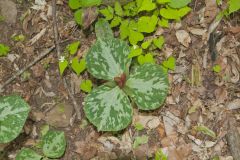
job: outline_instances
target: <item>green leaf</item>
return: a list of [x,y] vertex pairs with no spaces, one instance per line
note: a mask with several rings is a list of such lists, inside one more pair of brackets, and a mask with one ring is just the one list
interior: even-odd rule
[[79,61],[77,57],[76,57],[72,59],[71,67],[79,77],[80,73],[82,73],[86,68],[86,63],[85,59],[81,59],[79,63]]
[[112,27],[112,28],[120,25],[122,20],[121,21],[121,17],[115,16],[111,22],[110,26]]
[[112,7],[111,6],[107,6],[109,7],[99,10],[99,12],[106,18],[104,19],[109,20],[113,19],[114,13],[114,11]]
[[84,10],[81,9],[77,10],[74,14],[74,18],[76,23],[80,25],[82,25],[83,21],[83,11]]
[[92,91],[85,99],[85,103],[84,110],[85,114],[89,121],[95,125],[97,127],[98,131],[117,131],[121,130],[125,128],[131,123],[133,111],[129,100],[126,94],[117,86],[113,88],[106,86],[100,86]]
[[197,125],[199,126],[195,126],[194,129],[197,131],[202,132],[202,133],[207,135],[213,138],[216,138],[216,136],[215,132],[214,132],[210,129],[207,127],[203,125]]
[[66,146],[66,142],[64,132],[60,131],[49,131],[43,138],[43,146],[42,151],[43,149],[43,154],[49,158],[59,158],[64,154]]
[[163,4],[171,2],[171,0],[157,0],[158,5],[159,4]]
[[229,14],[230,14],[239,10],[240,8],[240,0],[230,0],[228,1],[229,7]]
[[18,35],[15,35],[11,37],[14,41],[24,41],[25,40],[25,36],[22,34]]
[[77,9],[81,7],[81,3],[80,0],[69,0],[69,3],[68,4],[71,9]]
[[162,49],[163,45],[165,42],[165,40],[163,36],[158,37],[160,38],[154,39],[153,40],[153,44],[160,49]]
[[74,55],[78,50],[78,46],[79,48],[80,43],[81,42],[78,41],[74,42],[68,45],[67,48],[68,52],[72,55]]
[[97,38],[113,38],[114,36],[110,26],[108,22],[104,19],[100,19],[96,22],[95,27],[95,31]]
[[132,99],[137,105],[139,109],[146,110],[152,110],[160,107],[163,103],[168,93],[168,78],[167,74],[163,71],[162,67],[155,64],[148,63],[143,65],[139,66],[126,82],[126,87],[131,90],[131,94],[130,96]]
[[26,148],[22,148],[20,152],[17,154],[16,159],[17,160],[41,160],[43,157],[42,156],[38,154],[34,151],[32,149]]
[[128,71],[131,61],[132,60],[128,58],[128,55],[130,51],[129,47],[126,42],[113,38],[103,39],[98,39],[95,44],[91,47],[87,55],[86,56],[86,61],[88,70],[95,78],[107,80],[114,80],[114,78],[119,76],[123,73],[128,73]]
[[147,49],[152,43],[152,39],[148,40],[142,43],[141,47],[144,49]]
[[157,150],[157,152],[155,154],[155,160],[168,160],[168,159],[167,155],[164,154],[162,150],[163,149],[161,149]]
[[124,7],[123,7],[125,11],[124,10],[124,15],[127,16],[136,16],[138,12],[138,7],[136,6],[136,2],[134,1],[132,2],[127,3]]
[[83,80],[81,84],[80,85],[80,89],[83,90],[83,91],[88,93],[91,92],[92,88],[92,81],[90,80]]
[[213,71],[217,73],[221,72],[221,66],[219,65],[214,65],[213,67]]
[[178,13],[180,17],[183,17],[188,14],[191,10],[191,8],[187,6],[185,7],[184,7],[178,10]]
[[13,96],[8,96],[0,97],[0,143],[7,143],[15,139],[20,133],[21,132],[28,115],[30,108],[28,104],[20,97],[15,95],[11,95]]
[[160,19],[158,23],[159,25],[160,26],[164,28],[169,28],[169,24],[167,19],[163,18],[161,19]]
[[151,1],[153,0],[143,0],[140,8],[139,8],[138,12],[145,11],[151,11],[155,9],[156,8],[156,4]]
[[134,126],[137,131],[140,131],[144,129],[144,127],[141,123],[137,122]]
[[5,56],[10,52],[10,48],[9,47],[5,45],[0,43],[0,58],[1,56]]
[[59,61],[59,67],[60,75],[62,76],[64,72],[68,65],[68,61],[64,59],[66,58],[62,57],[61,58]]
[[170,56],[167,60],[163,61],[163,66],[168,69],[173,70],[175,70],[175,61],[176,61],[174,57],[172,56]]
[[188,5],[191,1],[192,0],[171,0],[170,3],[167,4],[172,8],[182,8]]
[[140,41],[142,41],[144,39],[144,35],[142,33],[131,30],[130,31],[129,36],[129,40],[130,44],[135,45]]
[[98,6],[101,4],[102,0],[79,0],[81,4],[81,7],[85,7]]
[[156,27],[158,20],[157,16],[153,15],[151,17],[145,16],[140,17],[138,21],[138,31],[141,32],[150,33],[154,31]]
[[148,143],[148,136],[144,135],[142,136],[140,136],[136,137],[133,145],[133,148],[136,148],[141,145],[144,144]]
[[150,53],[146,54],[145,56],[143,55],[138,56],[138,61],[140,65],[142,65],[148,63],[153,63],[154,65],[155,61],[152,54]]
[[123,16],[123,10],[120,3],[117,1],[116,0],[114,7],[114,8],[116,15],[121,16]]
[[142,49],[135,45],[131,48],[129,55],[128,54],[128,58],[131,58],[141,55],[143,51],[142,50]]
[[161,8],[160,11],[160,15],[166,19],[169,19],[180,20],[180,16],[177,9],[167,8]]
[[123,20],[120,26],[120,35],[121,39],[124,39],[128,37],[130,32],[129,28],[128,24],[129,26],[129,21],[128,20],[124,20],[124,22]]
[[50,125],[46,124],[42,126],[41,125],[41,129],[40,132],[42,137],[46,135],[49,130],[49,126]]

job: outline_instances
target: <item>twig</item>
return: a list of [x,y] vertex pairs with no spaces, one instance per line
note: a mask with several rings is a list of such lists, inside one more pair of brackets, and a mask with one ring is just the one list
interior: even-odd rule
[[53,46],[49,48],[44,50],[36,59],[20,70],[18,71],[10,78],[1,85],[0,86],[0,92],[2,92],[4,88],[12,82],[19,76],[34,65],[41,60],[51,52],[55,47],[56,46]]
[[[54,37],[56,49],[58,57],[59,59],[61,55],[60,51],[59,40],[58,28],[57,24],[56,11],[56,0],[52,0],[52,8],[53,24]],[[68,86],[67,81],[65,77],[63,77],[63,82],[64,86],[68,93],[70,98],[71,98],[74,108],[75,111],[77,115],[77,117],[80,121],[81,117],[81,113],[76,101],[71,91]]]

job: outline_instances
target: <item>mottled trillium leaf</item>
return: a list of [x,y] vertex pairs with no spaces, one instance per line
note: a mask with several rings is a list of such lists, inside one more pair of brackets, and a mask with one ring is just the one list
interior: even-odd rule
[[43,154],[49,158],[59,158],[64,154],[66,146],[66,141],[65,137],[64,132],[60,131],[48,131],[48,133],[44,136],[42,141],[43,145],[43,147],[42,145]]
[[171,0],[170,3],[167,4],[172,8],[182,8],[188,5],[191,1],[192,0]]
[[95,44],[91,47],[87,55],[86,56],[86,61],[88,70],[95,78],[107,80],[114,80],[115,77],[119,77],[122,73],[128,73],[128,71],[131,61],[132,60],[128,58],[128,55],[130,51],[129,47],[126,42],[123,41],[118,39],[112,38],[108,38],[104,39],[98,39]]
[[38,154],[34,151],[32,149],[26,148],[25,148],[21,149],[21,151],[17,154],[16,159],[17,160],[41,160],[42,158],[42,156]]
[[156,4],[151,1],[153,0],[143,0],[139,9],[138,12],[145,11],[151,11],[155,9],[156,8]]
[[155,64],[148,63],[138,67],[135,71],[126,82],[126,88],[130,91],[130,95],[129,95],[132,99],[137,105],[139,109],[146,110],[152,110],[160,107],[163,103],[167,95],[168,91],[168,78],[167,74],[163,71],[162,67]]
[[17,137],[20,133],[23,127],[28,115],[30,108],[28,104],[20,97],[15,95],[11,96],[0,97],[0,143],[7,143],[11,141]]
[[139,32],[150,33],[154,31],[156,27],[158,20],[157,16],[153,15],[151,17],[145,16],[140,17],[138,21],[138,30]]
[[118,86],[114,87],[114,88],[103,85],[93,90],[85,99],[84,112],[89,121],[97,127],[98,131],[117,131],[121,130],[125,128],[131,123],[133,110],[130,102],[127,96]]
[[95,31],[97,38],[113,38],[114,36],[110,26],[108,22],[104,19],[100,19],[96,22],[95,27]]

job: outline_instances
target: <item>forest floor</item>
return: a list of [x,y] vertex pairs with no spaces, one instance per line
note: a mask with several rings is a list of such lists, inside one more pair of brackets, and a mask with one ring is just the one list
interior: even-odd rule
[[[219,10],[210,0],[195,0],[190,4],[192,11],[179,23],[172,23],[169,29],[158,29],[159,33],[165,36],[166,41],[163,49],[158,56],[161,62],[162,57],[168,57],[172,54],[176,59],[176,70],[169,73],[169,78],[171,87],[164,106],[152,112],[144,112],[134,109],[134,115],[133,124],[119,133],[98,132],[95,127],[87,121],[82,110],[84,97],[87,95],[80,90],[79,85],[84,78],[93,78],[86,72],[79,77],[72,72],[68,71],[64,74],[81,110],[82,120],[77,120],[73,105],[63,84],[58,69],[58,60],[56,51],[54,50],[35,65],[25,72],[5,88],[1,95],[19,94],[30,104],[31,110],[29,117],[20,136],[9,144],[0,146],[0,160],[14,159],[18,151],[23,147],[37,148],[41,130],[48,125],[52,128],[56,128],[65,132],[67,140],[67,148],[62,160],[114,159],[147,159],[147,157],[154,157],[155,152],[160,148],[169,155],[168,160],[204,160],[213,159],[216,155],[222,160],[233,160],[228,137],[233,132],[240,132],[240,24],[240,14],[236,13],[222,20],[214,32],[215,41],[219,36],[219,41],[215,44],[207,40],[210,26],[215,18]],[[55,45],[54,40],[51,9],[52,5],[50,0],[46,4],[38,5],[30,0],[0,0],[0,8],[6,19],[0,23],[0,43],[10,46],[11,50],[7,57],[0,57],[0,85],[18,71],[37,58],[42,51]],[[67,4],[67,0],[57,0],[57,22],[59,30],[60,46],[62,52],[70,42],[78,40],[82,43],[77,55],[82,56],[95,40],[94,28],[91,27],[83,31],[75,24],[72,13]],[[131,147],[136,137],[141,135],[149,136],[148,142],[136,148]],[[15,41],[10,37],[22,34],[26,37],[24,41]],[[146,128],[138,132],[133,125],[138,121]],[[196,126],[201,125],[210,129],[202,132],[196,131]],[[221,70],[218,74],[212,69],[215,64],[220,65]],[[208,50],[211,45],[216,47],[215,55]],[[207,136],[212,130],[216,137]],[[175,36],[180,32],[180,38]],[[215,56],[216,60],[210,58]]]

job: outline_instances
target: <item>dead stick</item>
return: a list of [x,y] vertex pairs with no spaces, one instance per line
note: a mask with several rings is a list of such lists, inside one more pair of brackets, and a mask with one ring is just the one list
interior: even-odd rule
[[[52,0],[52,8],[53,24],[54,36],[56,49],[58,57],[59,59],[61,55],[60,51],[58,31],[57,21],[56,14],[56,0]],[[76,101],[71,91],[68,86],[67,81],[65,77],[63,77],[63,82],[64,86],[68,93],[70,98],[72,101],[74,108],[75,111],[77,115],[77,117],[80,121],[81,117],[81,113]]]
[[51,52],[55,47],[56,46],[53,46],[49,48],[44,50],[36,59],[20,70],[16,73],[10,78],[1,85],[0,86],[0,92],[3,91],[4,88],[12,82],[19,76],[34,65],[41,60]]

